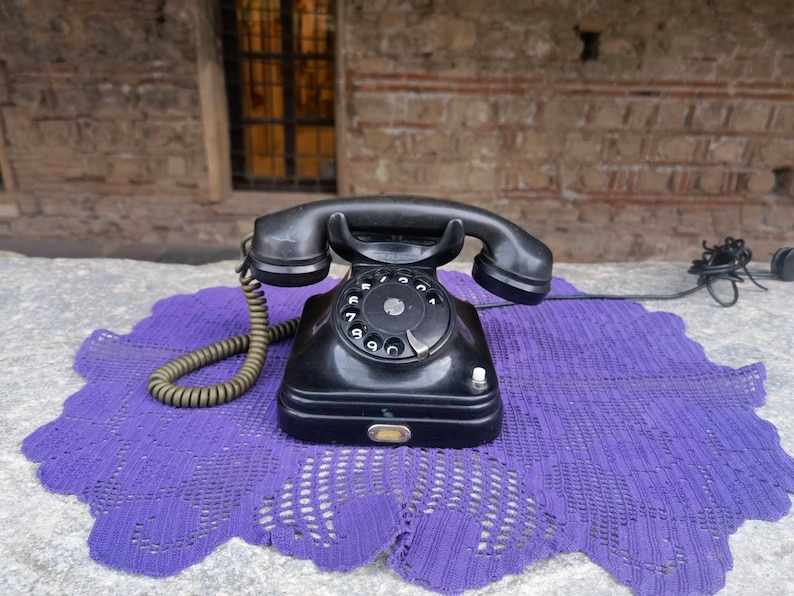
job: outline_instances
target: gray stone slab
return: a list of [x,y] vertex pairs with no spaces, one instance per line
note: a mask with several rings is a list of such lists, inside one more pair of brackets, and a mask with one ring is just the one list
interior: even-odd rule
[[[428,592],[405,582],[385,565],[385,557],[350,573],[331,573],[318,570],[313,563],[283,556],[274,549],[251,546],[238,539],[229,541],[200,563],[173,577],[160,579],[128,574],[99,565],[90,559],[86,540],[93,522],[87,506],[74,497],[47,492],[36,479],[36,466],[19,453],[23,438],[60,414],[64,400],[83,385],[83,379],[71,369],[77,348],[94,329],[107,328],[119,333],[129,332],[134,323],[147,316],[156,300],[178,293],[191,293],[205,287],[237,284],[232,261],[202,266],[170,265],[127,260],[14,258],[0,256],[0,548],[0,592],[7,593],[66,594],[185,594],[262,593],[273,594],[416,595]],[[676,302],[645,303],[648,310],[666,310],[683,316],[689,337],[703,345],[710,360],[735,368],[762,360],[768,369],[767,404],[757,413],[777,426],[784,449],[794,454],[794,314],[791,309],[794,285],[770,281],[768,293],[743,283],[739,304],[727,310],[715,305],[704,292]],[[752,594],[781,595],[794,593],[794,513],[775,523],[753,521],[743,524],[730,539],[735,568],[728,574],[723,596]],[[582,554],[569,554],[541,562],[474,593],[481,594],[597,595],[630,593]],[[560,264],[554,271],[587,292],[668,292],[689,287],[694,279],[686,274],[686,263],[634,263],[591,265]]]

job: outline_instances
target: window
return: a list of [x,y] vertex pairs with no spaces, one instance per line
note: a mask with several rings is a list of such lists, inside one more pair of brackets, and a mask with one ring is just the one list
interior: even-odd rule
[[232,181],[235,189],[336,192],[334,112],[334,0],[221,0],[224,64],[229,111]]

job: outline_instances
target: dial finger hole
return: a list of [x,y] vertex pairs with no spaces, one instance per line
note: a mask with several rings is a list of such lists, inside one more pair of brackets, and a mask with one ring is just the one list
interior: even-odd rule
[[408,270],[397,270],[395,274],[395,280],[399,283],[404,284],[408,284],[412,280],[413,274]]
[[429,305],[434,306],[442,304],[444,300],[443,299],[442,294],[434,290],[432,290],[427,292],[425,296],[425,300]]
[[351,305],[356,305],[360,302],[362,294],[359,290],[348,291],[345,297],[346,304]]
[[389,281],[392,277],[392,272],[387,269],[381,269],[376,272],[374,278],[375,283],[381,284]]
[[386,340],[384,347],[385,352],[389,356],[395,357],[399,356],[404,352],[405,346],[403,342],[398,338],[393,337]]
[[359,315],[359,310],[354,306],[346,306],[342,311],[342,315],[346,322],[350,323],[357,319]]
[[353,339],[358,340],[362,339],[365,335],[367,331],[367,326],[360,322],[351,324],[348,328],[348,335]]
[[425,292],[429,290],[431,286],[430,282],[427,280],[422,278],[418,278],[414,283],[414,288],[420,292]]
[[383,345],[383,340],[380,335],[374,334],[369,334],[364,337],[363,344],[365,349],[373,353],[378,351]]

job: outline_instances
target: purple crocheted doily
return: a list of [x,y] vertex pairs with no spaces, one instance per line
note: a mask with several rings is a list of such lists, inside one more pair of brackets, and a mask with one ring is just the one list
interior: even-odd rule
[[[234,535],[256,545],[273,545],[282,553],[312,560],[323,570],[351,570],[393,547],[388,564],[407,580],[447,594],[482,586],[560,552],[581,551],[639,594],[715,593],[732,565],[727,537],[746,519],[776,520],[788,512],[794,484],[794,461],[781,449],[775,427],[755,415],[754,408],[763,405],[765,371],[761,363],[736,370],[708,362],[702,347],[685,337],[683,321],[670,313],[651,313],[632,302],[562,301],[482,311],[481,316],[499,375],[504,407],[504,429],[491,445],[463,450],[309,445],[292,440],[277,429],[275,395],[291,343],[272,346],[266,372],[248,394],[230,404],[201,410],[175,409],[156,402],[145,391],[150,371],[179,354],[247,329],[246,307],[239,289],[222,287],[165,299],[126,336],[99,329],[81,347],[74,365],[87,384],[65,402],[63,414],[25,439],[23,452],[41,465],[37,475],[49,490],[76,495],[88,504],[96,520],[88,540],[92,558],[107,566],[154,576],[170,575],[198,562]],[[305,297],[334,285],[330,279],[315,287],[267,291],[272,321],[298,316]],[[442,272],[442,281],[457,295],[474,303],[494,300],[465,275]],[[215,383],[232,375],[240,356],[187,377],[189,384]],[[555,293],[575,293],[571,285],[555,279]]]

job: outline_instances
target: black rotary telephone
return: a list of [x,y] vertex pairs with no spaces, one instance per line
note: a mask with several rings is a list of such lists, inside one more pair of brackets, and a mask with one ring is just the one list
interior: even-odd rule
[[[192,353],[162,367],[150,377],[149,389],[153,396],[171,405],[196,406],[220,404],[239,395],[254,383],[263,365],[268,343],[292,333],[289,323],[270,327],[257,285],[246,271],[260,282],[276,286],[302,286],[317,283],[327,276],[331,262],[329,247],[352,265],[348,275],[331,291],[306,300],[278,394],[278,423],[288,435],[310,442],[352,444],[400,444],[445,447],[469,447],[495,440],[501,430],[502,408],[496,373],[475,307],[449,293],[438,280],[436,268],[454,259],[461,251],[466,234],[481,239],[484,247],[474,260],[472,278],[485,289],[511,302],[537,305],[549,293],[553,255],[542,242],[504,218],[472,206],[430,198],[407,196],[379,196],[335,199],[307,204],[257,218],[250,245],[246,244],[241,278],[251,314],[251,333],[224,341],[227,345],[197,356]],[[249,350],[241,372],[229,382],[209,388],[185,388],[172,384],[176,378],[224,356]]]

